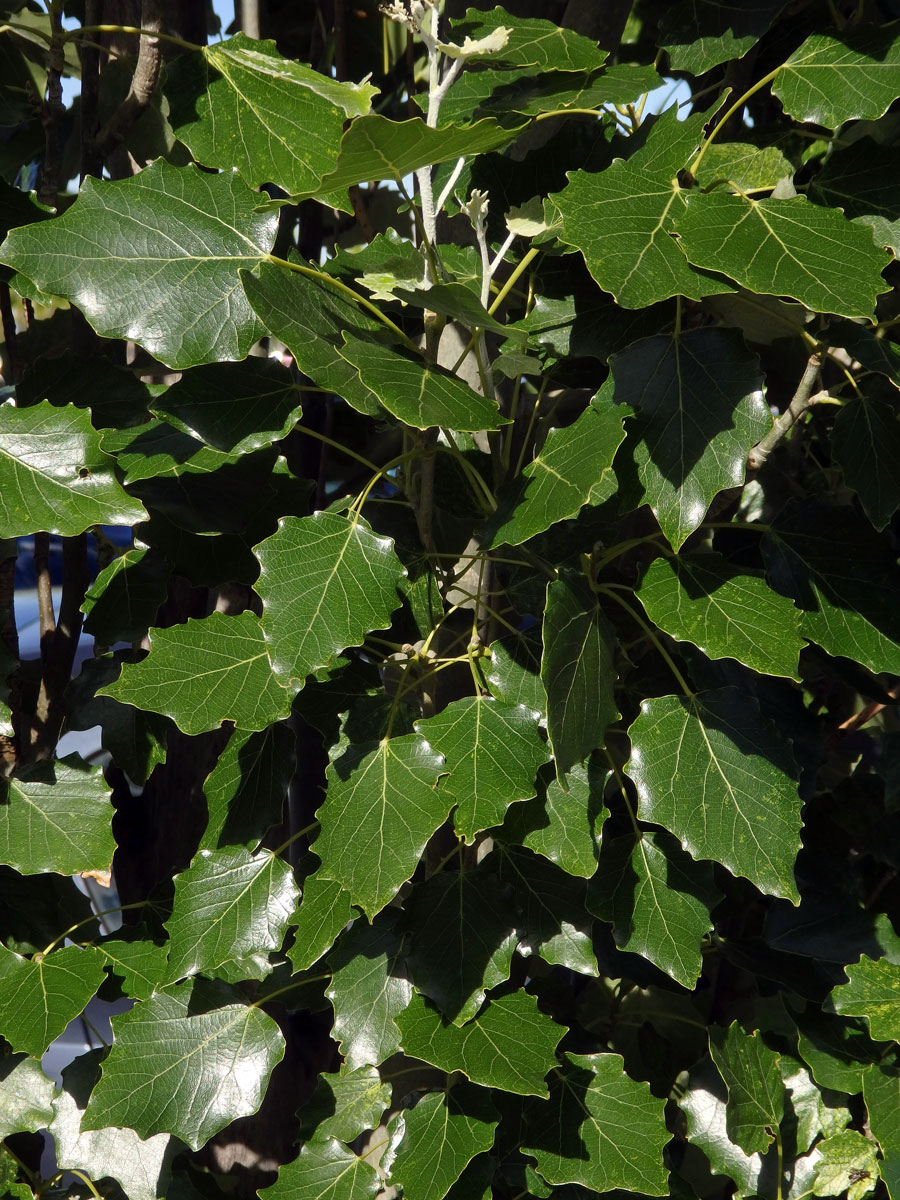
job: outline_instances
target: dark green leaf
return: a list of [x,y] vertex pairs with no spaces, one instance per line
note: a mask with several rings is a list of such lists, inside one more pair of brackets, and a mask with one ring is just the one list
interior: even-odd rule
[[711,864],[694,864],[671,836],[661,832],[645,832],[638,839],[630,835],[603,839],[597,877],[588,891],[588,905],[593,913],[612,924],[616,943],[621,949],[641,954],[685,987],[694,988],[702,969],[701,943],[711,928],[710,908],[719,897],[714,887]]
[[522,849],[504,846],[501,851],[500,877],[508,884],[514,897],[517,911],[518,952],[524,956],[537,955],[552,965],[559,965],[582,974],[596,975],[598,971],[592,944],[593,917],[586,909],[586,886],[584,880],[570,876],[547,860]]
[[102,646],[110,646],[119,641],[139,641],[154,622],[160,607],[166,598],[170,569],[168,563],[155,552],[144,547],[135,547],[117,556],[97,577],[86,592],[81,608],[85,614],[84,631]]
[[[370,630],[386,627],[400,600],[396,589],[405,572],[394,552],[392,539],[375,536],[361,520],[350,520],[336,513],[318,512],[310,517],[281,519],[278,531],[254,548],[263,571],[256,589],[263,600],[262,626],[274,671],[286,684],[303,683],[308,675],[332,663],[339,651],[360,643]],[[297,563],[303,563],[303,572],[298,576]]]
[[857,492],[863,507],[876,529],[883,529],[900,504],[900,480],[897,475],[896,464],[900,455],[900,425],[895,408],[863,393],[840,408],[833,430],[834,455],[842,470],[846,484]]
[[520,633],[496,640],[491,645],[491,662],[487,680],[493,695],[508,704],[520,704],[533,711],[545,714],[546,696],[540,676],[541,646],[535,636]]
[[381,1179],[368,1163],[333,1137],[314,1137],[303,1145],[299,1157],[279,1169],[277,1181],[270,1187],[262,1189],[261,1195],[272,1200],[294,1200],[301,1196],[306,1200],[363,1200],[376,1194],[381,1188]]
[[788,114],[797,120],[822,125],[832,129],[852,119],[876,119],[886,112],[900,91],[900,40],[893,25],[879,27],[870,26],[849,27],[836,34],[813,34],[787,59],[776,75],[772,87]]
[[94,524],[133,525],[147,516],[141,503],[126,493],[113,476],[114,460],[100,449],[100,435],[91,427],[89,413],[72,405],[59,409],[46,401],[28,408],[16,408],[4,403],[0,410],[0,538],[23,536],[37,529],[69,536],[79,534]]
[[170,717],[185,733],[193,735],[219,727],[224,721],[233,721],[240,730],[259,730],[290,713],[292,696],[274,676],[258,619],[249,611],[233,617],[216,611],[205,619],[190,619],[186,624],[151,631],[149,656],[139,662],[125,664],[119,678],[98,693]]
[[573,424],[563,429],[550,429],[543,447],[523,472],[523,494],[514,496],[515,506],[493,533],[490,545],[520,544],[561,520],[577,516],[582,506],[588,503],[599,504],[613,494],[617,486],[612,464],[617,450],[624,437],[623,418],[626,412],[609,404],[596,403],[596,398]]
[[557,778],[547,782],[539,779],[537,796],[533,800],[509,810],[500,838],[506,840],[505,835],[538,854],[542,855],[568,874],[587,878],[594,874],[597,866],[601,827],[608,812],[604,805],[604,790],[609,774],[591,758],[587,769],[576,764],[566,776],[566,790]]
[[383,1082],[376,1066],[364,1066],[348,1072],[321,1075],[316,1092],[311,1102],[302,1108],[301,1117],[304,1128],[314,1129],[316,1141],[329,1136],[350,1143],[362,1132],[376,1128],[384,1112],[391,1106],[391,1084]]
[[352,904],[358,904],[370,918],[388,903],[414,871],[429,838],[447,817],[453,798],[436,784],[444,761],[421,736],[407,735],[383,740],[373,748],[368,742],[355,746],[328,768],[328,794],[319,812],[320,832],[313,848],[322,861],[320,874],[342,884]]
[[346,119],[367,114],[377,90],[369,84],[345,84],[279,55],[274,41],[257,41],[241,33],[203,48],[202,52],[180,59],[166,86],[172,106],[172,125],[179,138],[189,146],[197,162],[239,172],[250,185],[273,182],[290,194],[313,190],[323,176],[334,169],[339,141]]
[[203,786],[210,817],[199,848],[212,850],[228,846],[242,845],[252,850],[259,844],[268,829],[280,821],[288,788],[296,766],[295,750],[296,736],[286,724],[278,722],[259,732],[235,731]]
[[442,1200],[472,1158],[491,1147],[499,1117],[486,1090],[470,1084],[455,1084],[445,1093],[430,1093],[421,1098],[413,1109],[403,1111],[405,1133],[391,1169],[391,1177],[401,1185],[405,1196],[428,1196],[430,1200]]
[[56,1089],[54,1083],[42,1072],[40,1062],[23,1054],[5,1056],[0,1063],[0,1137],[5,1138],[12,1134],[20,1132],[34,1132],[47,1127],[53,1115],[52,1101]]
[[872,242],[871,230],[848,221],[839,210],[819,207],[801,196],[785,199],[740,197],[720,190],[712,192],[690,191],[687,207],[676,219],[681,249],[693,265],[720,271],[751,291],[791,297],[814,310],[852,317],[872,317],[877,296],[887,288],[880,272],[888,265],[885,253]]
[[768,1048],[757,1033],[746,1034],[736,1021],[726,1030],[714,1026],[710,1031],[710,1053],[727,1086],[726,1126],[729,1138],[748,1155],[766,1151],[781,1121],[784,1112],[785,1090],[778,1067],[778,1056]]
[[208,174],[194,167],[174,168],[161,158],[134,177],[119,181],[97,182],[88,176],[74,205],[61,218],[12,231],[0,250],[3,261],[26,274],[43,291],[75,302],[101,336],[131,338],[175,370],[215,360],[243,358],[262,331],[240,288],[239,270],[256,267],[272,248],[278,217],[235,173]]
[[405,1053],[435,1066],[448,1073],[461,1070],[472,1082],[522,1095],[547,1096],[545,1077],[556,1063],[555,1050],[565,1030],[539,1011],[535,1000],[521,990],[489,1001],[476,1018],[460,1027],[445,1023],[420,995],[414,995],[409,1006],[398,1018]]
[[104,1062],[102,1075],[92,1094],[82,1122],[82,1130],[130,1127],[143,1139],[166,1131],[196,1149],[236,1118],[257,1111],[273,1068],[284,1054],[284,1040],[275,1022],[258,1008],[249,1006],[230,988],[198,979],[157,993],[125,1013],[112,1017],[114,1045]]
[[466,38],[476,41],[487,36],[498,27],[505,27],[510,34],[504,46],[490,55],[491,63],[502,62],[521,67],[533,66],[552,71],[585,71],[602,66],[608,54],[589,38],[549,20],[513,15],[499,4],[486,11],[470,7],[463,17],[452,21],[454,40],[459,42]]
[[801,613],[791,602],[768,587],[761,572],[734,569],[717,554],[656,559],[647,570],[636,593],[652,621],[676,640],[691,642],[711,658],[731,657],[757,671],[798,680],[798,657],[805,644],[798,631]]
[[863,1017],[869,1027],[873,1038],[881,1040],[900,1040],[900,966],[883,959],[875,961],[863,955],[858,963],[849,965],[845,968],[849,982],[834,989],[831,998],[835,1010],[843,1015]]
[[328,958],[334,976],[327,992],[335,1011],[334,1036],[340,1044],[346,1070],[380,1064],[401,1048],[402,1041],[396,1018],[408,1005],[412,996],[412,986],[399,959],[400,940],[394,930],[393,915],[381,918],[372,926],[358,919]]
[[900,183],[900,148],[881,145],[868,138],[862,138],[848,148],[829,155],[822,170],[811,183],[811,193],[819,203],[842,208],[846,216],[871,227],[877,244],[893,250],[895,257],[900,253],[900,205],[897,200]]
[[663,1101],[653,1097],[646,1083],[633,1080],[625,1072],[622,1058],[618,1054],[607,1053],[590,1055],[566,1054],[564,1067],[552,1073],[550,1101],[528,1100],[525,1106],[526,1131],[523,1140],[523,1152],[536,1156],[538,1173],[551,1184],[577,1183],[601,1193],[619,1187],[653,1196],[668,1194],[667,1174],[662,1162],[662,1151],[671,1136],[665,1126]]
[[331,948],[342,930],[356,914],[351,906],[349,895],[338,882],[321,877],[318,872],[304,881],[302,902],[299,911],[292,923],[296,925],[295,939],[287,954],[296,972],[306,970]]
[[558,773],[562,775],[604,743],[607,728],[619,716],[614,697],[615,669],[614,660],[615,634],[612,626],[600,610],[596,598],[583,578],[570,573],[548,584],[543,636],[544,648],[541,663],[541,677],[547,697],[547,727]]
[[795,1018],[799,1028],[799,1054],[810,1067],[813,1077],[820,1086],[834,1089],[854,1095],[863,1090],[864,1079],[871,1063],[879,1057],[878,1048],[868,1037],[861,1019],[842,1019],[829,1013],[823,1014],[808,1013]]
[[550,757],[540,733],[537,714],[520,705],[512,706],[486,697],[469,697],[452,702],[437,716],[416,723],[416,729],[443,758],[450,777],[442,788],[442,795],[448,793],[457,800],[453,824],[464,840],[472,841],[477,833],[501,823],[509,804],[533,796],[537,771]]
[[639,818],[664,826],[675,834],[694,858],[720,861],[735,874],[747,877],[763,891],[797,901],[793,867],[800,846],[801,804],[796,787],[797,771],[789,748],[762,718],[755,700],[730,687],[690,697],[666,696],[643,701],[639,717],[629,729],[633,752],[626,770],[636,784],[640,802]]
[[69,1022],[81,1013],[103,980],[105,960],[97,949],[67,946],[46,955],[39,954],[30,960],[0,946],[0,1029],[14,1050],[20,1049],[35,1058],[40,1058],[54,1039],[61,1034]]
[[235,462],[235,456],[229,456],[204,445],[201,441],[166,423],[152,418],[143,425],[122,430],[104,429],[101,444],[105,452],[115,455],[117,466],[124,483],[130,485],[158,477],[171,478],[187,474],[210,473]]
[[675,551],[700,524],[718,491],[743,484],[747,453],[772,425],[762,392],[763,378],[756,355],[749,351],[737,331],[706,328],[641,340],[610,359],[616,401],[630,405],[638,413],[616,462],[625,502],[634,507],[648,502]]
[[699,75],[722,63],[741,58],[767,30],[781,9],[785,7],[785,0],[681,0],[665,9],[659,32],[659,45],[667,51],[671,68]]
[[136,1000],[147,1000],[166,978],[168,945],[154,943],[146,929],[129,928],[117,936],[105,938],[98,944],[113,975],[121,978],[123,993]]
[[863,1079],[863,1089],[870,1130],[877,1139],[882,1151],[883,1160],[878,1166],[892,1200],[897,1200],[900,1187],[900,1074],[895,1066],[884,1066],[871,1071]]
[[688,163],[699,143],[704,116],[700,114],[678,123],[674,108],[662,115],[653,127],[644,145],[627,160],[617,160],[599,175],[581,171],[571,172],[569,186],[552,197],[563,217],[561,239],[582,251],[589,270],[601,287],[626,308],[640,308],[678,294],[694,299],[733,289],[727,281],[692,269],[673,236],[675,220],[683,215],[685,200],[675,177]]
[[244,848],[199,851],[188,870],[176,875],[174,907],[166,925],[169,935],[169,979],[173,981],[200,972],[210,974],[228,960],[280,949],[288,923],[300,896],[288,863],[262,848],[255,856]]
[[110,790],[100,769],[87,766],[75,755],[52,763],[36,763],[22,769],[15,778],[0,780],[0,854],[4,863],[27,875],[47,871],[69,874],[103,872],[109,869],[115,847],[111,826]]

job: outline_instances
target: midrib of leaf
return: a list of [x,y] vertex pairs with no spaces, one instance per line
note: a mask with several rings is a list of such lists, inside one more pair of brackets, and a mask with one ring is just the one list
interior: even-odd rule
[[[655,246],[657,236],[662,229],[671,207],[678,193],[678,189],[673,187],[670,199],[664,208],[655,227],[651,232],[646,244],[640,252],[636,261],[621,285],[617,289],[618,293],[624,291],[634,274],[638,271],[642,264],[644,256]],[[658,185],[656,180],[647,179],[650,190],[644,194],[653,195]]]
[[[211,65],[230,85],[238,98],[246,105],[257,118],[268,134],[281,144],[285,151],[293,158],[299,158],[309,166],[309,156],[300,154],[293,146],[268,123],[271,114],[264,115],[263,110],[259,109],[242,90],[240,86],[229,72],[232,64],[228,61],[228,56],[219,56]],[[318,136],[314,125],[302,129],[302,137],[298,137],[297,146],[302,147],[305,138]],[[239,129],[241,120],[240,105],[237,109],[237,118]],[[294,122],[294,128],[301,132],[301,127]],[[207,54],[207,58],[212,58],[212,54]],[[243,140],[243,129],[241,135]],[[324,140],[318,137],[319,141]]]
[[[632,1165],[615,1142],[606,1134],[596,1118],[578,1094],[565,1074],[559,1067],[554,1067],[554,1072],[560,1077],[563,1087],[567,1089],[583,1113],[602,1140],[614,1148],[619,1158],[628,1165]],[[591,1091],[589,1085],[587,1091]]]
[[[35,810],[43,822],[55,829],[69,844],[73,849],[78,850],[79,848],[76,842],[68,835],[64,829],[60,826],[32,800],[26,791],[17,789],[17,793],[31,808]],[[11,783],[14,787],[16,781],[12,779]]]

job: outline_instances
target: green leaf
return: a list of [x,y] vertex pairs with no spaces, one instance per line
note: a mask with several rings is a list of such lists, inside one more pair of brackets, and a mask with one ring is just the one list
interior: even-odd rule
[[349,202],[338,194],[363,181],[390,179],[401,185],[405,176],[421,167],[501,148],[514,138],[519,130],[505,128],[490,118],[469,125],[445,126],[439,130],[428,127],[421,118],[395,122],[379,115],[368,115],[354,120],[342,137],[339,156],[334,172],[324,177],[315,191],[316,195],[350,211]]
[[320,1075],[316,1091],[310,1103],[303,1106],[300,1114],[304,1130],[313,1128],[316,1141],[330,1136],[350,1143],[362,1132],[376,1128],[384,1112],[391,1106],[391,1084],[383,1082],[376,1066],[364,1066],[348,1072]]
[[477,1013],[487,991],[508,979],[516,940],[514,932],[515,918],[508,895],[498,889],[496,877],[483,871],[456,873],[444,871],[431,877],[412,892],[406,906],[406,927],[410,932],[408,961],[410,977],[416,988],[434,1002],[447,1020],[462,1026]]
[[338,348],[340,355],[357,369],[362,379],[386,409],[406,424],[423,430],[441,424],[464,432],[498,428],[501,419],[495,402],[474,391],[469,385],[446,369],[406,355],[377,342],[362,340],[345,331],[344,345]]
[[863,955],[858,962],[845,967],[849,982],[834,989],[830,997],[836,1012],[849,1016],[863,1017],[869,1027],[872,1037],[879,1040],[900,1040],[900,966],[883,959],[875,961]]
[[768,1048],[757,1033],[746,1034],[736,1021],[726,1030],[716,1027],[710,1028],[710,1053],[727,1086],[726,1126],[729,1138],[748,1155],[766,1151],[782,1119],[785,1101],[785,1090],[778,1067],[778,1055]]
[[345,1071],[371,1065],[377,1066],[401,1048],[402,1041],[396,1018],[408,1005],[412,996],[412,986],[399,959],[400,940],[394,929],[394,912],[370,925],[357,919],[327,960],[334,974],[326,993],[334,1008],[334,1037],[340,1043]]
[[244,358],[262,330],[240,287],[239,270],[256,267],[272,248],[278,214],[232,172],[211,175],[191,166],[176,169],[160,158],[137,175],[121,181],[99,182],[87,177],[73,206],[55,220],[13,230],[0,249],[2,260],[28,276],[45,293],[66,298],[79,307],[100,336],[132,339],[175,370],[211,361]]
[[296,736],[286,724],[278,722],[256,732],[235,731],[203,786],[209,812],[209,820],[199,848],[212,850],[239,845],[252,849],[260,843],[268,829],[280,821],[288,788],[296,766]]
[[778,70],[772,88],[788,115],[799,121],[817,124],[833,129],[852,119],[876,119],[885,113],[900,92],[900,38],[891,24],[880,28],[871,26],[847,27],[837,35],[816,33],[806,39]]
[[383,331],[384,326],[347,296],[325,282],[264,262],[257,276],[245,271],[241,277],[246,295],[266,329],[283,341],[294,357],[297,367],[317,385],[338,395],[360,412],[373,416],[381,412],[378,399],[361,378],[359,372],[338,352],[343,346],[343,333],[347,328],[362,332]]
[[601,612],[596,599],[583,577],[570,573],[548,583],[543,633],[544,647],[541,662],[541,677],[547,698],[547,728],[558,774],[562,775],[604,743],[607,728],[619,716],[614,697],[615,674],[614,655],[616,638],[613,627]]
[[385,906],[414,871],[429,838],[446,819],[453,800],[446,790],[437,788],[444,758],[433,750],[422,736],[409,735],[354,745],[327,769],[328,790],[324,805],[317,811],[321,829],[313,847],[322,860],[321,875],[341,883],[352,903],[360,906],[370,919]]
[[175,875],[175,895],[172,913],[165,925],[169,935],[169,980],[174,980],[201,972],[209,975],[228,960],[280,949],[288,923],[300,895],[290,865],[263,848],[255,856],[243,848],[217,850],[200,850],[188,870]]
[[323,878],[318,872],[304,881],[302,902],[298,913],[291,923],[296,925],[294,942],[287,952],[295,972],[306,970],[331,948],[344,928],[356,915],[351,906],[349,895],[338,882]]
[[106,785],[101,768],[90,768],[73,755],[54,763],[40,762],[23,768],[15,778],[0,780],[0,856],[5,864],[26,875],[44,871],[65,874],[103,872],[109,869],[115,847],[111,826],[110,788]]
[[24,536],[37,529],[72,537],[97,524],[130,525],[147,518],[142,503],[127,494],[113,476],[114,460],[100,449],[100,435],[91,426],[89,413],[70,404],[60,409],[45,401],[25,409],[6,404],[0,405],[0,538]]
[[785,0],[682,0],[666,7],[660,24],[658,45],[667,51],[671,68],[697,75],[703,74],[719,64],[742,58],[766,31],[785,4]]
[[643,339],[610,359],[616,400],[638,410],[616,464],[625,504],[634,507],[647,502],[675,551],[700,524],[718,491],[743,484],[747,453],[771,427],[771,416],[762,397],[763,378],[758,360],[735,330],[706,328]]
[[95,1053],[80,1057],[64,1071],[64,1085],[53,1103],[53,1117],[47,1129],[54,1139],[57,1168],[81,1170],[94,1179],[113,1178],[119,1183],[129,1200],[155,1200],[166,1195],[174,1157],[183,1148],[175,1139],[161,1133],[143,1141],[131,1128],[109,1128],[80,1132],[83,1112],[92,1086],[99,1074],[99,1065]]
[[[399,299],[405,303],[450,317],[472,327],[478,327],[506,337],[510,332],[507,326],[489,315],[478,296],[463,283],[451,282],[434,284],[428,287],[396,287],[390,297]],[[424,261],[419,257],[420,269],[424,271]],[[367,282],[364,275],[360,282]]]
[[551,197],[562,214],[563,224],[560,239],[582,251],[587,266],[597,283],[625,308],[640,308],[678,294],[694,299],[733,289],[729,283],[714,275],[693,270],[673,237],[674,221],[684,212],[685,198],[675,177],[693,155],[702,137],[702,113],[680,123],[673,108],[658,118],[644,144],[628,160],[617,160],[599,174],[582,171],[570,172],[568,187]]
[[[900,182],[900,148],[882,145],[869,138],[862,138],[848,148],[829,155],[821,171],[810,184],[810,194],[818,203],[843,209],[846,217],[871,226],[877,245],[891,249],[896,257],[900,255],[900,206],[898,202],[898,186]],[[865,334],[869,327],[852,326],[856,334]]]
[[199,440],[164,422],[152,418],[142,426],[120,430],[110,429],[104,431],[101,444],[104,451],[115,455],[117,466],[125,484],[131,485],[159,477],[172,478],[186,474],[210,473],[235,462],[235,457],[223,454],[204,445]]
[[536,66],[549,71],[587,71],[602,66],[608,56],[608,52],[600,48],[595,41],[572,30],[562,27],[553,21],[514,15],[499,4],[486,11],[471,7],[467,9],[463,17],[451,21],[454,38],[458,43],[466,38],[476,41],[486,37],[494,30],[500,27],[507,28],[509,35],[506,44],[489,55],[491,63],[501,62],[520,67]]
[[522,473],[523,485],[514,498],[515,507],[501,522],[492,535],[489,545],[517,545],[542,532],[558,521],[577,516],[582,506],[588,503],[598,504],[613,494],[617,485],[611,466],[616,452],[625,435],[623,425],[624,411],[609,404],[601,405],[595,401],[584,410],[572,425],[561,429],[551,428],[541,450]]
[[156,944],[146,929],[132,927],[120,932],[119,936],[105,938],[97,944],[102,951],[107,965],[115,976],[121,977],[123,994],[137,1000],[147,1000],[166,977],[168,944]]
[[118,679],[97,693],[170,717],[186,734],[193,735],[219,727],[224,721],[233,721],[240,730],[260,730],[273,722],[289,715],[292,696],[273,675],[259,621],[250,611],[232,617],[216,611],[205,619],[190,619],[184,624],[151,631],[149,655],[139,662],[125,664]]
[[97,949],[67,946],[44,956],[39,954],[30,960],[0,946],[0,1029],[14,1050],[22,1050],[35,1058],[40,1058],[53,1040],[61,1034],[69,1022],[82,1012],[104,978],[104,958]]
[[555,1050],[565,1030],[539,1011],[536,1000],[521,990],[489,1001],[475,1019],[460,1027],[445,1023],[420,995],[414,995],[409,1006],[398,1019],[405,1054],[429,1063],[448,1073],[461,1070],[472,1082],[522,1095],[547,1096],[545,1077],[556,1064]]
[[801,1018],[795,1016],[799,1029],[799,1054],[808,1065],[817,1084],[853,1095],[862,1091],[870,1064],[879,1057],[878,1047],[868,1038],[861,1019],[842,1019],[829,1013],[820,1015],[807,1013]]
[[657,559],[649,567],[635,593],[653,622],[676,640],[692,642],[710,658],[732,658],[760,672],[799,680],[798,657],[805,644],[798,631],[801,613],[791,602],[768,587],[761,572],[734,569],[717,553]]
[[91,1096],[82,1123],[82,1130],[103,1129],[110,1126],[130,1127],[143,1139],[168,1131],[196,1150],[235,1118],[253,1114],[261,1103],[272,1069],[284,1054],[284,1041],[276,1023],[258,1008],[247,1005],[231,987],[198,979],[159,992],[127,1012],[112,1017],[113,1047],[103,1063],[102,1075]]
[[846,484],[857,492],[863,507],[876,529],[883,530],[900,504],[900,484],[895,467],[900,453],[900,425],[895,408],[862,393],[839,410],[833,429],[833,453],[842,470]]
[[789,748],[762,717],[754,699],[728,687],[690,697],[666,696],[643,701],[640,714],[629,730],[633,751],[626,770],[636,785],[640,803],[638,817],[671,830],[695,859],[710,859],[723,863],[732,873],[747,877],[762,891],[798,901],[793,869],[800,846],[801,806],[796,783],[798,773]]
[[863,1090],[870,1130],[878,1141],[882,1151],[883,1159],[880,1170],[892,1200],[897,1200],[900,1190],[900,1073],[895,1066],[879,1066],[864,1077]]
[[427,1196],[431,1200],[442,1200],[473,1157],[491,1147],[499,1117],[487,1091],[471,1084],[459,1083],[444,1093],[431,1093],[422,1097],[414,1108],[403,1110],[404,1136],[391,1169],[391,1179],[397,1181],[407,1196]]
[[532,631],[531,635],[519,633],[495,640],[490,646],[491,658],[487,681],[495,698],[514,705],[520,704],[533,711],[544,715],[546,707],[546,696],[540,676],[540,665],[541,651],[540,641]]
[[53,1115],[52,1100],[57,1087],[43,1072],[39,1061],[24,1054],[6,1055],[0,1062],[0,1137],[5,1138],[12,1134],[20,1132],[34,1132],[47,1127]]
[[93,636],[100,645],[110,646],[119,641],[139,641],[154,622],[160,607],[166,599],[170,569],[168,563],[155,552],[144,547],[134,547],[117,556],[98,575],[85,594],[81,609],[85,615],[84,632]]
[[240,363],[212,364],[189,371],[150,404],[155,414],[214,449],[230,454],[245,454],[264,447],[286,436],[299,418],[301,394],[288,369],[275,359],[252,356]]
[[508,884],[515,899],[518,942],[517,951],[524,956],[538,955],[551,965],[558,965],[586,975],[598,975],[597,963],[592,944],[593,916],[586,911],[586,888],[584,880],[571,877],[547,860],[526,850],[513,847],[501,847],[500,852],[500,878]]
[[[319,511],[307,518],[282,518],[277,532],[254,548],[263,572],[256,588],[263,602],[262,626],[274,672],[285,684],[303,683],[308,675],[332,663],[338,653],[350,646],[358,645],[370,630],[387,627],[392,613],[400,604],[397,588],[405,571],[394,553],[392,539],[375,536],[362,520],[349,520],[340,514]],[[304,566],[301,574],[296,570],[299,562]]]
[[293,1200],[300,1195],[306,1200],[363,1200],[376,1194],[382,1187],[380,1178],[366,1160],[356,1155],[335,1138],[316,1136],[304,1144],[297,1159],[280,1167],[276,1183],[260,1191],[261,1196],[275,1200]]
[[477,833],[501,823],[509,804],[533,796],[537,771],[549,758],[546,745],[540,734],[537,714],[520,705],[513,706],[482,696],[454,700],[439,715],[416,723],[416,729],[445,760],[450,777],[441,791],[457,799],[453,825],[465,841],[472,841]]
[[604,805],[604,792],[609,773],[591,757],[586,768],[575,764],[566,777],[567,791],[558,779],[538,780],[538,795],[532,800],[509,811],[499,838],[506,840],[505,835],[546,858],[568,874],[588,878],[593,875],[597,867],[601,827],[608,812]]
[[848,1200],[859,1200],[873,1190],[879,1176],[879,1165],[876,1158],[877,1149],[874,1143],[855,1130],[844,1130],[822,1140],[817,1147],[821,1156],[818,1167],[813,1194],[817,1196],[838,1196],[846,1193]]
[[743,197],[720,191],[705,193],[698,190],[688,193],[687,208],[676,219],[680,245],[688,260],[697,267],[719,270],[750,291],[792,297],[813,310],[851,317],[872,317],[877,296],[887,288],[880,272],[887,266],[886,254],[872,241],[871,230],[848,221],[839,209],[818,207],[801,196],[785,199]]
[[171,121],[176,134],[189,147],[196,161],[228,171],[236,170],[253,186],[273,182],[289,194],[312,190],[333,169],[345,120],[368,113],[377,89],[367,83],[359,85],[343,83],[303,65],[281,57],[273,40],[257,41],[241,33],[176,61],[165,86],[172,106]]
[[683,986],[693,989],[702,971],[701,943],[713,925],[709,911],[718,898],[710,864],[695,864],[669,834],[657,831],[614,838],[603,837],[598,873],[588,891],[588,905],[594,914],[611,923],[618,948],[643,955]]
[[793,176],[794,167],[776,146],[768,146],[760,149],[750,144],[717,142],[710,145],[699,165],[696,178],[699,185],[706,187],[720,180],[726,180],[738,190],[748,192],[773,189],[782,178]]
[[552,1075],[550,1100],[528,1100],[525,1105],[526,1126],[522,1150],[536,1157],[538,1173],[550,1184],[577,1183],[601,1193],[619,1187],[653,1196],[667,1195],[669,1183],[661,1154],[670,1137],[663,1118],[664,1102],[652,1096],[647,1084],[629,1078],[620,1055],[608,1053],[588,1055],[566,1054],[563,1068]]

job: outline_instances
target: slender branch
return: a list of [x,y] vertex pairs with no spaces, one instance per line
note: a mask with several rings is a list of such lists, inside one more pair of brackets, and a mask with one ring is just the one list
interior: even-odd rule
[[162,5],[160,0],[142,0],[141,26],[146,32],[141,34],[137,59],[129,90],[125,98],[95,137],[95,152],[101,160],[106,158],[124,139],[148,106],[156,88],[161,62],[161,46],[160,35],[163,23]]
[[764,76],[742,94],[736,102],[730,106],[706,139],[688,169],[689,174],[696,178],[697,171],[709,147],[724,128],[731,117],[746,104],[749,99],[774,79],[781,67],[779,66]]
[[[831,750],[841,740],[850,733],[862,727],[887,707],[887,702],[872,702],[840,724],[826,739],[825,746],[826,750]],[[887,693],[891,701],[900,700],[900,682],[891,688]]]
[[188,51],[203,53],[206,47],[190,42],[173,35],[160,32],[154,29],[147,29],[137,26],[114,24],[96,24],[82,26],[65,34],[64,41],[79,40],[84,33],[112,33],[131,34],[155,38]]
[[817,351],[810,355],[802,377],[795,393],[787,409],[775,420],[772,428],[748,454],[748,466],[752,469],[757,469],[763,466],[773,451],[800,417],[818,400],[818,396],[812,393],[821,368],[822,354]]
[[56,620],[53,606],[51,578],[49,560],[49,534],[45,532],[35,532],[34,538],[33,560],[36,580],[40,625],[40,642],[43,662],[46,666],[51,641],[56,628]]
[[488,310],[489,314],[493,315],[501,305],[518,280],[534,259],[540,252],[540,247],[532,247],[524,256],[505,282],[492,303]]
[[465,165],[466,160],[465,156],[461,156],[458,160],[435,204],[435,208],[437,213],[441,212],[454,187],[460,176]]
[[641,616],[639,612],[620,595],[616,589],[616,585],[600,585],[597,590],[608,597],[614,599],[632,618],[644,631],[668,666],[685,696],[693,698],[695,694],[688,684],[684,676],[653,627]]

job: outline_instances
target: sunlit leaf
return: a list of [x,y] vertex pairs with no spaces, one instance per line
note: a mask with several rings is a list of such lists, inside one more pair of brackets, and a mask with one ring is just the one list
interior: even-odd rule
[[422,1195],[442,1200],[472,1158],[492,1146],[498,1116],[487,1090],[460,1082],[444,1093],[430,1093],[421,1098],[412,1110],[404,1110],[405,1135],[399,1146],[390,1176],[399,1183],[407,1196]]
[[862,25],[841,30],[840,34],[812,34],[797,48],[778,70],[772,87],[788,114],[798,120],[834,128],[852,119],[876,119],[886,112],[900,90],[900,38],[891,25],[880,28]]
[[726,1126],[729,1137],[748,1155],[767,1150],[782,1119],[785,1100],[785,1090],[778,1068],[778,1055],[767,1047],[758,1033],[746,1034],[736,1021],[726,1030],[717,1027],[710,1030],[710,1053],[728,1088],[728,1098],[726,1106]]
[[47,955],[39,954],[30,960],[0,946],[0,1029],[14,1050],[23,1050],[34,1058],[40,1058],[53,1040],[61,1034],[69,1022],[80,1014],[97,990],[104,976],[104,959],[99,950],[72,945],[60,948]]
[[835,988],[831,996],[835,1011],[847,1016],[857,1016],[865,1019],[873,1038],[881,1040],[900,1040],[900,966],[885,959],[875,961],[864,955],[858,963],[849,965],[845,968],[849,982]]

